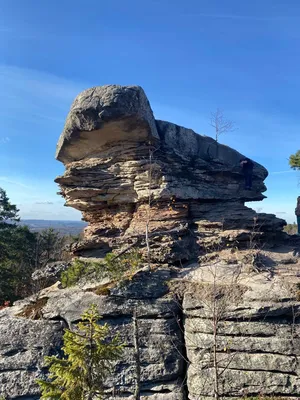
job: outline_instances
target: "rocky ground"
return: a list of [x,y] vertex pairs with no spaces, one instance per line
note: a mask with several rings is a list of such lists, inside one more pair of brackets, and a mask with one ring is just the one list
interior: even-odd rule
[[38,398],[38,389],[34,379],[44,376],[43,355],[58,353],[64,328],[73,326],[91,303],[96,304],[103,317],[102,322],[108,322],[114,331],[119,332],[126,345],[124,356],[116,366],[113,378],[109,380],[107,390],[118,397],[128,396],[133,392],[135,384],[135,364],[133,354],[133,313],[137,312],[140,337],[142,372],[142,399],[184,399],[213,398],[212,386],[211,351],[213,340],[211,286],[215,281],[219,287],[226,286],[230,289],[222,302],[216,301],[215,306],[223,310],[222,319],[218,327],[217,352],[221,374],[220,381],[220,390],[230,397],[256,393],[288,395],[296,399],[299,395],[299,373],[298,360],[300,344],[300,333],[298,324],[300,308],[299,296],[300,270],[300,243],[290,244],[288,240],[283,246],[262,250],[224,251],[209,255],[210,260],[170,268],[154,267],[152,271],[139,271],[124,285],[112,287],[107,295],[96,294],[101,282],[74,288],[63,289],[59,283],[43,290],[39,294],[18,302],[14,306],[0,311],[0,348],[1,353],[0,376],[0,393],[11,399]]

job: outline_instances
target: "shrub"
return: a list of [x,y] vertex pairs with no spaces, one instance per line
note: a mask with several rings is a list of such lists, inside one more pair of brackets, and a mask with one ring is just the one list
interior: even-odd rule
[[139,252],[134,250],[117,257],[114,253],[108,253],[102,261],[91,261],[76,259],[68,269],[62,273],[61,280],[63,287],[69,287],[73,286],[83,279],[87,280],[92,279],[101,280],[105,278],[108,278],[113,281],[120,282],[123,278],[128,277],[137,270],[138,270],[142,262],[142,258]]
[[118,281],[122,279],[126,275],[130,275],[139,269],[141,265],[142,261],[142,256],[137,250],[132,251],[127,253],[119,257],[117,257],[112,253],[107,254],[104,261],[104,265],[105,273],[110,279]]
[[297,228],[297,224],[295,223],[291,224],[287,224],[284,228],[284,232],[285,232],[291,235],[297,234],[298,229]]
[[91,262],[87,262],[77,259],[72,262],[72,263],[70,267],[61,274],[61,278],[62,286],[65,287],[70,287],[75,285],[81,278],[86,277],[93,272],[96,272],[97,267],[96,269],[95,263]]

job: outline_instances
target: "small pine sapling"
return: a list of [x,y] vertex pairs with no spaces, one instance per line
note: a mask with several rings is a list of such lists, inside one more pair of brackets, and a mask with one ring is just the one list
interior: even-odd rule
[[67,329],[64,334],[63,338],[64,344],[62,348],[64,355],[64,359],[57,356],[49,356],[45,358],[46,364],[49,368],[49,380],[38,380],[42,393],[41,400],[99,400],[103,399],[105,381],[111,372],[113,361],[118,360],[122,353],[123,345],[120,341],[118,335],[109,339],[109,328],[107,324],[101,325],[98,324],[100,317],[95,305],[93,305],[81,315],[82,321],[78,323],[76,330],[72,331]]

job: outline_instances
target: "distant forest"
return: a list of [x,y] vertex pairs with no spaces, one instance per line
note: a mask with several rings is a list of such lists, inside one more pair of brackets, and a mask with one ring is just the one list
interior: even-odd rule
[[22,219],[19,223],[20,225],[24,225],[28,227],[31,231],[38,232],[42,231],[46,229],[51,228],[57,231],[63,235],[79,235],[82,231],[87,225],[87,223],[82,221],[76,221],[54,220],[46,220]]

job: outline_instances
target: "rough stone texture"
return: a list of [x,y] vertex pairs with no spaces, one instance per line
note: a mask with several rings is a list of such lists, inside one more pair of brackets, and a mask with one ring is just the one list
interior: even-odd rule
[[[212,349],[216,345],[218,366],[220,375],[219,384],[219,394],[228,399],[247,395],[286,396],[297,399],[300,394],[300,370],[299,366],[300,344],[300,307],[298,287],[299,283],[299,263],[293,265],[293,271],[286,266],[292,252],[292,248],[277,248],[264,252],[265,259],[273,261],[272,268],[260,273],[242,271],[237,264],[208,263],[199,267],[191,268],[183,274],[185,281],[191,285],[183,295],[184,330],[185,344],[189,362],[187,378],[188,391],[190,400],[213,398],[214,376]],[[228,285],[230,291],[222,298],[218,296],[216,301],[211,301],[208,294],[214,283],[221,286]],[[218,334],[215,341],[213,333],[213,307],[222,307],[222,317],[218,325]],[[237,284],[233,279],[239,271]],[[237,295],[230,295],[237,289]]]
[[[73,103],[57,148],[57,157],[66,167],[64,175],[56,179],[67,205],[80,210],[88,223],[83,240],[73,245],[72,250],[77,257],[102,258],[107,252],[136,248],[145,253],[145,226],[149,225],[152,271],[142,268],[128,281],[110,288],[108,295],[97,295],[101,282],[88,282],[70,289],[61,289],[59,282],[32,297],[16,303],[13,307],[0,311],[0,393],[12,400],[35,400],[40,397],[34,379],[43,373],[43,355],[59,351],[63,327],[73,327],[91,303],[96,304],[103,318],[100,323],[108,322],[114,332],[119,332],[126,345],[124,355],[115,366],[115,373],[107,383],[109,398],[133,400],[135,380],[133,353],[132,318],[136,309],[141,342],[141,356],[142,400],[213,400],[211,353],[213,342],[211,310],[203,300],[203,292],[212,285],[212,271],[217,271],[219,285],[224,288],[231,284],[231,276],[239,277],[233,291],[238,290],[238,296],[231,298],[218,328],[217,359],[221,368],[226,369],[220,380],[220,391],[227,400],[245,395],[274,394],[297,399],[300,395],[299,369],[300,343],[299,315],[300,307],[298,287],[300,260],[300,244],[297,238],[286,242],[279,248],[274,245],[285,238],[281,231],[285,222],[272,215],[259,214],[244,205],[246,201],[263,200],[267,170],[255,162],[253,188],[250,192],[243,189],[243,178],[239,163],[242,155],[212,139],[171,123],[155,120],[145,93],[137,86],[111,86],[91,88],[80,94]],[[39,309],[28,314],[41,320],[33,321],[20,317],[29,307]],[[264,251],[260,247],[260,242],[265,244]],[[220,291],[216,299],[223,299]]]
[[61,276],[62,272],[66,270],[70,264],[66,262],[60,261],[55,261],[57,262],[53,262],[49,263],[43,268],[36,270],[32,275],[32,279],[33,283],[39,290],[47,287],[52,285],[58,281],[59,281]]
[[[221,239],[225,245],[235,236],[240,240],[248,240],[255,217],[262,237],[279,232],[285,222],[271,215],[259,214],[244,206],[245,201],[262,200],[266,189],[263,182],[267,175],[265,168],[255,162],[254,171],[253,191],[245,191],[243,177],[239,162],[243,156],[235,150],[218,143],[212,138],[199,135],[193,131],[165,121],[155,121],[148,101],[142,89],[138,87],[105,86],[87,90],[77,97],[72,107],[58,145],[57,158],[65,164],[66,170],[63,176],[56,178],[67,205],[82,211],[83,217],[89,224],[85,231],[84,241],[73,246],[74,254],[85,257],[102,257],[108,252],[136,242],[143,248],[146,222],[150,214],[149,227],[153,260],[159,262],[173,262],[191,259],[209,245],[213,245]],[[151,210],[149,211],[149,193],[151,198]],[[235,229],[244,231],[235,233]]]
[[[71,327],[78,322],[83,311],[93,302],[104,317],[99,323],[108,322],[113,333],[119,332],[122,340],[126,343],[124,355],[115,367],[113,375],[106,384],[111,400],[124,398],[132,400],[135,381],[133,351],[132,316],[135,309],[138,315],[142,369],[142,400],[185,400],[187,392],[189,400],[204,399],[213,399],[212,386],[211,350],[213,342],[211,314],[203,300],[205,289],[213,278],[212,272],[216,271],[218,285],[229,285],[239,267],[239,259],[244,259],[249,250],[240,250],[233,261],[231,251],[217,252],[220,258],[219,263],[189,264],[180,269],[168,268],[151,271],[142,270],[136,273],[131,280],[111,289],[111,295],[101,296],[95,294],[94,283],[84,289],[76,287],[63,290],[57,285],[45,289],[36,296],[17,302],[14,306],[0,311],[0,378],[2,394],[9,395],[11,400],[20,400],[21,395],[30,400],[39,399],[35,379],[44,375],[43,362],[44,355],[59,352],[63,327]],[[218,326],[217,355],[220,370],[227,368],[220,380],[221,392],[227,400],[246,394],[284,395],[295,399],[299,398],[300,378],[299,358],[300,352],[300,327],[299,322],[300,304],[296,285],[300,282],[299,272],[300,263],[286,264],[295,250],[300,248],[300,242],[297,248],[292,245],[263,251],[265,258],[274,262],[272,272],[268,269],[259,273],[242,271],[239,278],[240,296],[227,304],[226,314]],[[34,321],[19,317],[29,304],[35,304],[43,299],[39,315],[42,320]],[[174,283],[183,291],[178,298],[172,287]],[[226,262],[226,252],[231,255],[231,264]],[[187,374],[187,388],[183,385]]]
[[35,399],[39,397],[39,388],[35,381],[44,375],[43,364],[43,359],[45,355],[50,355],[57,352],[61,345],[62,325],[60,321],[34,321],[21,318],[14,318],[3,310],[0,314],[0,394],[10,399],[19,399],[23,396],[27,399]]
[[[125,344],[122,359],[116,363],[113,374],[107,383],[107,392],[116,395],[111,398],[123,398],[132,399],[135,383],[135,369],[133,339],[133,324],[132,320],[133,312],[137,311],[138,325],[140,339],[141,383],[142,399],[157,400],[183,400],[184,391],[182,383],[185,376],[184,363],[178,352],[183,352],[182,347],[183,343],[181,331],[178,324],[178,317],[181,311],[171,297],[164,297],[165,289],[165,279],[170,279],[170,274],[163,271],[153,272],[141,272],[131,280],[131,286],[122,285],[115,289],[116,295],[104,296],[98,296],[89,289],[83,290],[78,288],[70,289],[60,289],[55,286],[51,289],[42,291],[39,296],[39,300],[46,299],[47,303],[42,305],[40,315],[44,320],[33,321],[18,317],[26,308],[27,304],[35,304],[37,300],[36,296],[17,302],[13,307],[0,311],[0,382],[2,382],[0,393],[14,400],[26,395],[31,399],[38,395],[38,389],[34,379],[46,373],[42,368],[44,355],[59,351],[62,332],[61,325],[71,327],[79,321],[81,315],[92,303],[97,305],[99,312],[103,317],[100,322],[110,324],[112,334],[119,333],[121,339]],[[152,295],[146,293],[143,297],[143,283],[149,282],[151,277],[156,284],[151,286]]]
[[86,90],[77,96],[71,107],[70,113],[67,118],[64,131],[58,143],[56,156],[60,160],[64,162],[74,161],[76,159],[81,159],[86,156],[95,155],[104,148],[106,143],[113,141],[117,142],[120,141],[120,132],[122,132],[122,139],[129,142],[144,139],[150,135],[154,137],[158,137],[154,117],[147,98],[142,88],[138,86],[128,86],[124,87],[116,85],[106,85],[108,86],[96,87]]
[[[141,249],[145,248],[145,225],[149,222],[151,253],[152,260],[159,263],[180,264],[211,252],[218,253],[224,248],[238,248],[257,247],[259,242],[272,242],[280,237],[284,221],[267,214],[259,214],[245,206],[245,202],[264,199],[266,170],[255,162],[254,170],[253,189],[245,192],[243,178],[239,163],[243,156],[233,149],[218,143],[212,138],[199,135],[193,131],[165,121],[155,121],[149,104],[142,98],[140,108],[148,130],[138,132],[134,127],[128,141],[128,131],[121,122],[117,127],[108,125],[115,119],[115,123],[128,117],[128,88],[112,87],[96,88],[97,96],[90,90],[87,104],[85,99],[86,91],[76,99],[59,142],[64,141],[64,151],[68,153],[67,159],[58,154],[58,159],[64,162],[66,170],[63,176],[57,178],[67,205],[82,211],[84,219],[90,224],[85,230],[84,240],[73,247],[74,255],[86,257],[103,257],[107,252],[120,250],[135,245]],[[295,361],[290,352],[290,338],[286,338],[286,344],[277,338],[277,333],[272,333],[270,344],[266,344],[268,339],[255,338],[248,341],[243,353],[255,351],[270,346],[270,355],[250,359],[243,365],[252,373],[251,366],[256,363],[267,374],[256,384],[257,388],[265,381],[267,385],[278,376],[277,393],[289,393],[280,389],[281,375],[272,375],[271,370],[280,364],[284,365],[293,381],[295,372]],[[188,371],[188,390],[191,396],[213,396],[211,383],[201,392],[198,387],[206,379],[204,373],[202,381],[198,371],[193,373],[193,367],[198,364],[197,355],[203,353],[201,347],[194,349],[189,342],[189,333],[187,329],[185,336],[187,356],[191,364]],[[248,318],[265,319],[264,312],[257,316],[261,302],[247,298],[244,307],[237,307],[231,310],[232,318]],[[183,300],[183,311],[187,324],[195,318],[201,321],[201,307],[197,304],[189,305],[188,294]],[[85,115],[90,115],[90,102],[93,109],[101,109],[103,102],[109,109],[109,123],[96,117],[87,130]],[[272,301],[267,313],[286,317],[290,310],[290,305],[280,306]],[[206,348],[211,345],[209,332],[200,331],[192,332],[193,339],[202,341],[204,335]],[[206,281],[203,272],[197,269],[187,279]],[[285,363],[271,353],[280,342]],[[230,376],[227,381],[226,396],[236,396],[238,389],[230,390]],[[140,288],[133,287],[132,297],[139,293],[147,297]],[[290,333],[290,326],[283,325],[283,338]],[[248,383],[236,376],[238,386],[244,387]],[[74,107],[82,117],[73,122]],[[64,140],[74,131],[74,144]],[[141,122],[140,115],[132,114],[131,121]],[[149,281],[140,281],[144,287],[149,289]],[[238,372],[241,359],[237,357],[235,361]],[[109,304],[110,313],[116,312],[113,305]],[[254,324],[249,336],[259,327]],[[257,389],[251,388],[254,395],[262,389]],[[93,140],[93,135],[97,135],[97,145]],[[149,211],[149,193],[151,198],[151,207]],[[233,343],[242,344],[233,337]],[[75,155],[74,146],[80,150]],[[104,100],[98,94],[104,92]],[[237,323],[235,330],[242,329]],[[181,278],[186,279],[185,270]]]

